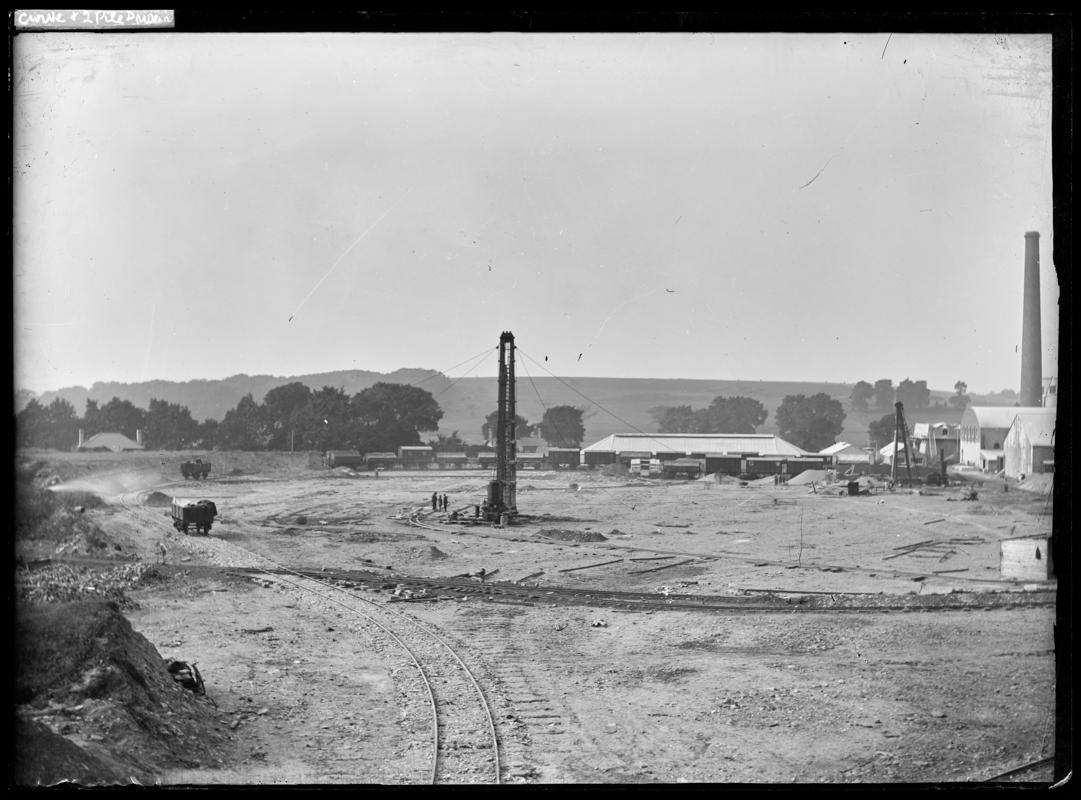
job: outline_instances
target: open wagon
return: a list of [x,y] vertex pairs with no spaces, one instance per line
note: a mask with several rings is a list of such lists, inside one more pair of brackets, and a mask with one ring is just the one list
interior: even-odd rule
[[203,479],[207,478],[211,470],[211,463],[205,462],[198,458],[193,461],[186,461],[181,464],[181,471],[185,480],[190,479]]
[[211,529],[213,521],[217,514],[216,506],[212,501],[206,500],[193,501],[174,498],[172,505],[172,513],[173,525],[175,529],[189,535],[190,528],[194,526],[196,534],[202,533],[207,536]]

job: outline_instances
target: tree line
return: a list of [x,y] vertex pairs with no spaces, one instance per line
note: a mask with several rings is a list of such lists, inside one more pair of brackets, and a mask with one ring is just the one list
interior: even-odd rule
[[[117,397],[102,405],[90,399],[81,418],[69,401],[58,397],[46,406],[32,398],[15,416],[16,445],[65,450],[75,447],[80,429],[87,439],[100,432],[119,432],[134,440],[140,430],[145,448],[155,450],[208,449],[233,450],[306,450],[355,449],[361,452],[396,451],[399,446],[421,444],[421,433],[435,431],[444,413],[429,391],[406,384],[378,383],[349,397],[343,389],[329,386],[314,390],[299,381],[272,388],[259,404],[249,392],[220,420],[195,421],[187,407],[152,398],[146,410]],[[579,447],[584,437],[583,412],[571,406],[557,406],[547,409],[541,422],[533,425],[518,416],[517,437],[539,434],[554,446]],[[427,442],[438,450],[462,449],[465,445],[455,431],[449,436],[438,434]],[[496,412],[491,412],[481,429],[486,439],[495,435]]]
[[913,381],[906,378],[895,388],[892,379],[878,379],[873,385],[863,380],[856,383],[850,396],[850,402],[853,410],[862,411],[873,409],[885,410],[892,409],[896,402],[901,402],[906,407],[916,409],[931,407],[931,394],[925,380]]
[[[754,433],[769,415],[761,402],[744,396],[728,397],[718,396],[705,408],[695,410],[688,406],[661,406],[651,409],[650,413],[657,422],[659,433],[686,433],[690,434],[721,433],[741,434]],[[842,404],[824,392],[809,396],[799,394],[786,396],[776,411],[776,420],[779,437],[805,450],[816,452],[834,443],[843,429],[845,414]]]
[[[925,380],[912,381],[906,377],[895,388],[891,379],[879,379],[872,384],[862,380],[856,383],[850,395],[850,403],[855,411],[886,410],[893,408],[896,402],[901,402],[906,408],[919,409],[930,408],[932,404],[930,391]],[[947,399],[948,405],[964,409],[970,402],[970,397],[967,393],[968,386],[962,379],[954,384],[955,393]],[[1006,395],[1008,390],[1001,393]]]

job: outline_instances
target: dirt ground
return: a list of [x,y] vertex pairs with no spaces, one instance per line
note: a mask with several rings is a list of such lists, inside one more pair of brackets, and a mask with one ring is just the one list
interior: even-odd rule
[[[415,724],[398,660],[376,628],[324,597],[236,568],[279,565],[308,570],[382,570],[391,585],[402,576],[445,578],[486,572],[485,584],[512,581],[534,587],[536,600],[527,605],[486,600],[484,593],[408,605],[408,612],[443,633],[475,670],[496,715],[507,782],[628,782],[863,783],[980,781],[1054,754],[1054,604],[1024,599],[1046,596],[1055,582],[1019,583],[999,575],[1000,540],[1051,531],[1049,496],[986,484],[975,502],[960,502],[956,488],[847,497],[822,487],[646,480],[588,472],[521,472],[518,482],[519,523],[505,528],[456,524],[430,506],[435,491],[470,518],[489,477],[481,471],[361,474],[321,468],[309,455],[208,454],[215,466],[210,480],[184,483],[174,457],[161,454],[97,457],[51,454],[45,459],[61,486],[99,492],[108,502],[84,513],[106,536],[112,557],[166,562],[159,579],[133,589],[126,618],[164,657],[197,661],[214,704],[213,725],[223,738],[219,759],[160,765],[152,779],[164,784],[414,783],[423,775],[423,726]],[[1019,602],[992,609],[809,611],[627,609],[547,602],[555,587],[617,590],[651,595],[866,594],[878,598],[1010,592]],[[215,501],[220,514],[209,537],[184,536],[171,528],[168,507],[145,504],[153,493]],[[429,529],[407,524],[416,508]],[[1050,780],[1048,766],[1031,780]],[[366,595],[385,604],[387,591]]]

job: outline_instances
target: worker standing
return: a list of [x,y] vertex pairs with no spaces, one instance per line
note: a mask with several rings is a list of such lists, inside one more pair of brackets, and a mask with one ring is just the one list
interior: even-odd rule
[[438,500],[438,493],[433,492],[431,499],[432,510],[437,510]]

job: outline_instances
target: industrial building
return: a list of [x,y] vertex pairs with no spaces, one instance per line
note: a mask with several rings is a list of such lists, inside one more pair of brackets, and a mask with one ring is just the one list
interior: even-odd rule
[[792,444],[772,434],[710,434],[623,433],[610,435],[593,444],[583,448],[583,463],[588,465],[614,463],[622,457],[649,457],[663,460],[684,457],[704,457],[708,454],[716,454],[760,456],[785,456],[796,457],[813,455]]
[[944,461],[949,464],[958,462],[960,450],[960,426],[942,422],[916,423],[912,426],[911,442],[916,464],[933,465]]
[[[1039,259],[1039,232],[1025,232],[1022,339],[1021,356],[1020,405],[1011,407],[968,406],[963,413],[960,425],[960,463],[991,472],[1015,470],[1015,474],[1032,472],[1032,457],[1042,463],[1050,450],[1054,427],[1052,411],[1050,433],[1043,421],[1057,405],[1057,378],[1042,377]],[[1013,431],[1011,463],[1008,469],[1006,463],[1006,439],[1019,415],[1032,418]],[[1020,468],[1022,461],[1030,467],[1027,471]]]
[[794,475],[808,468],[816,469],[832,466],[831,457],[807,452],[775,435],[765,434],[635,434],[613,434],[582,449],[582,463],[591,466],[618,464],[628,468],[641,463],[649,463],[655,468],[663,468],[664,463],[686,458],[700,459],[703,472],[729,474],[775,474]]
[[835,465],[862,463],[868,463],[870,459],[869,455],[864,449],[846,442],[838,442],[830,446],[819,451],[819,455],[830,457]]
[[1050,408],[1037,411],[1017,414],[1005,436],[1003,444],[1005,473],[1007,477],[1018,478],[1024,475],[1054,471],[1054,442],[1056,419],[1056,408]]
[[93,435],[88,439],[84,439],[84,432],[80,429],[78,433],[78,442],[74,450],[81,452],[111,452],[140,451],[146,449],[142,443],[142,430],[136,430],[136,440],[134,441],[125,435],[117,432],[104,432]]
[[[895,455],[900,466],[904,466],[905,462],[905,449],[903,444],[899,443],[895,440],[878,449],[877,454],[877,463],[880,463],[892,466]],[[910,437],[909,448],[909,459],[912,466],[921,463],[917,459],[915,450]]]
[[963,413],[960,425],[960,464],[975,466],[987,472],[996,472],[1004,468],[1004,442],[1008,432],[1018,414],[1028,414],[1045,412],[1042,406],[1025,407],[1011,406],[969,406]]

